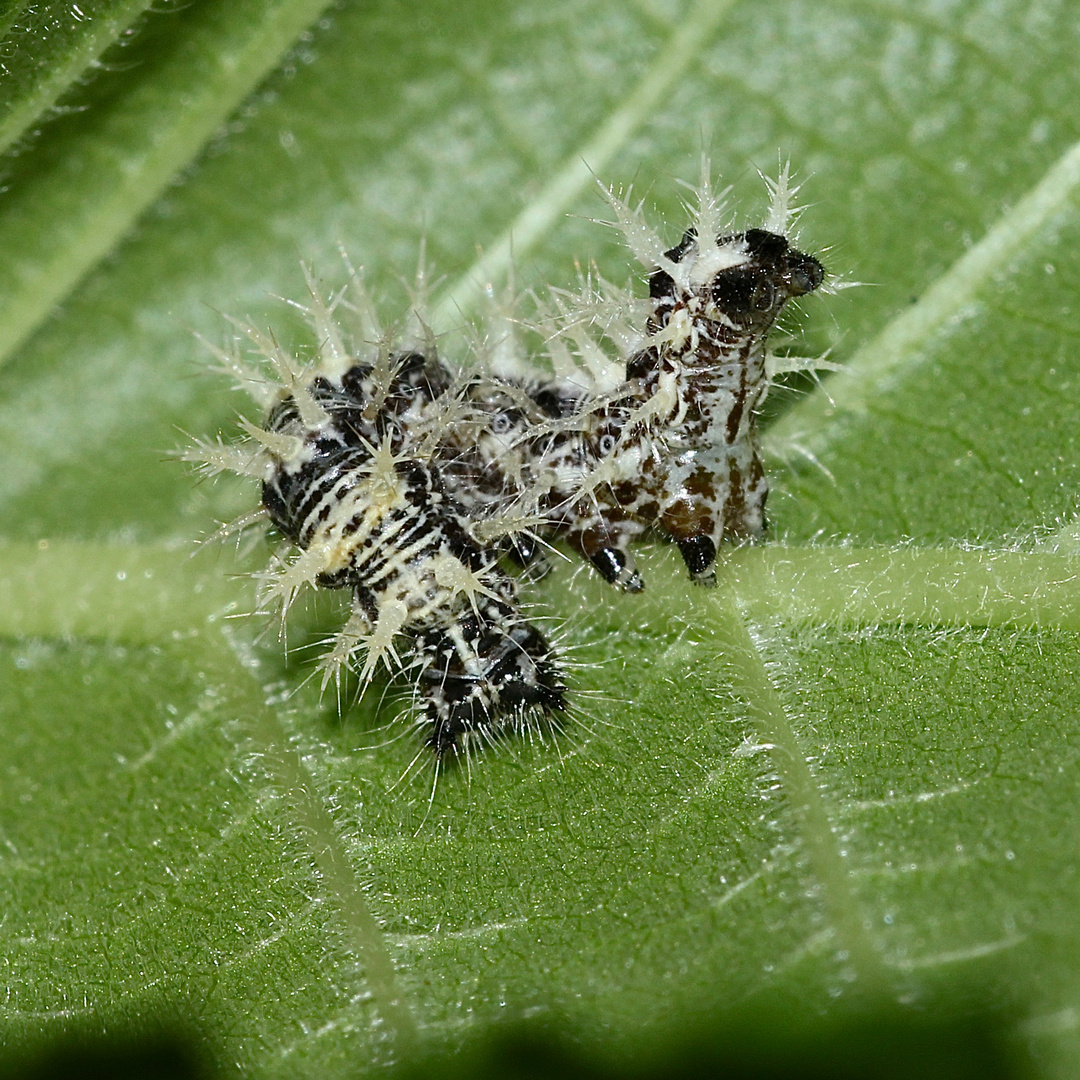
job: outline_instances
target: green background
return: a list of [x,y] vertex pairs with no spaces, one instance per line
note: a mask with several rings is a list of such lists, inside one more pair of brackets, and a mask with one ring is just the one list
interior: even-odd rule
[[[15,1055],[68,1031],[146,1031],[175,1019],[222,1068],[262,1076],[362,1074],[424,1046],[458,1046],[507,1018],[550,1023],[617,1054],[693,1017],[780,999],[823,1019],[857,1001],[928,1012],[1002,1010],[1010,1039],[1036,1076],[1072,1076],[1080,1064],[1080,704],[1075,494],[1080,476],[1078,10],[1066,0],[896,3],[540,0],[395,3],[205,0],[165,7],[104,1],[6,6],[0,14],[0,356],[0,876],[0,1024]],[[301,257],[336,285],[342,244],[393,316],[423,237],[439,275],[440,330],[474,314],[482,284],[571,285],[579,258],[620,282],[632,272],[592,178],[635,187],[674,242],[685,224],[678,178],[695,179],[704,148],[749,221],[766,205],[758,175],[789,156],[805,186],[799,244],[859,288],[810,298],[788,323],[795,352],[830,352],[847,370],[775,397],[771,546],[726,558],[716,592],[690,589],[666,547],[643,551],[650,591],[619,598],[567,565],[536,596],[572,658],[581,717],[558,744],[508,746],[440,782],[430,807],[428,767],[397,784],[418,748],[372,695],[340,716],[312,683],[312,642],[336,624],[332,597],[296,615],[286,656],[267,620],[224,618],[250,609],[257,552],[191,551],[194,539],[254,504],[243,482],[199,483],[167,454],[187,436],[231,430],[242,399],[212,376],[192,330],[223,343],[229,315],[248,315],[298,344],[303,331],[276,296],[302,297]]]

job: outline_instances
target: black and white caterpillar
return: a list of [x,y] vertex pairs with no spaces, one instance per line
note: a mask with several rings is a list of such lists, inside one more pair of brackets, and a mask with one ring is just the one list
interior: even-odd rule
[[674,539],[694,580],[708,584],[720,542],[758,540],[764,534],[767,485],[755,433],[755,415],[776,372],[821,365],[776,359],[766,351],[766,337],[788,300],[817,290],[825,275],[820,262],[790,245],[794,190],[785,169],[770,186],[771,208],[763,226],[735,231],[704,174],[684,237],[671,248],[645,223],[641,210],[605,190],[629,246],[647,271],[649,296],[641,301],[593,276],[576,295],[555,291],[533,321],[544,343],[531,358],[510,332],[480,340],[465,364],[448,365],[423,319],[424,276],[421,269],[409,319],[397,333],[379,327],[356,271],[345,289],[324,300],[309,273],[310,302],[300,306],[313,330],[318,356],[305,364],[253,326],[240,326],[265,362],[252,369],[233,351],[215,350],[220,360],[266,411],[262,425],[243,422],[247,438],[239,443],[202,442],[184,455],[214,471],[231,470],[262,481],[261,508],[236,526],[267,520],[283,543],[264,578],[262,596],[287,608],[305,585],[349,591],[351,613],[323,662],[325,683],[353,666],[365,687],[380,664],[413,673],[417,719],[438,758],[542,720],[556,724],[569,705],[564,667],[547,636],[522,613],[518,580],[505,566],[536,562],[541,544],[560,538],[617,586],[634,593],[644,588],[628,544],[648,528]]

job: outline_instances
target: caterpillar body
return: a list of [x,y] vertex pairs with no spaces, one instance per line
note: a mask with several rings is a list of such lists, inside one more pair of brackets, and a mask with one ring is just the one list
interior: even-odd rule
[[[597,395],[565,381],[524,388],[533,408],[516,422],[516,440],[525,446],[531,474],[525,490],[537,501],[536,515],[611,582],[632,593],[645,587],[633,564],[628,542],[651,526],[675,540],[694,580],[707,583],[714,579],[713,567],[719,542],[758,540],[764,535],[767,482],[758,449],[754,420],[770,382],[765,345],[767,334],[788,299],[807,294],[820,286],[825,272],[817,259],[792,248],[785,237],[759,228],[700,241],[692,228],[675,248],[664,252],[649,277],[651,303],[644,335],[625,360],[625,378],[614,394]],[[483,473],[499,476],[504,446],[488,445]],[[498,411],[510,385],[506,380],[483,404]]]
[[771,185],[772,203],[765,226],[737,231],[724,227],[723,204],[703,177],[691,226],[674,247],[667,247],[644,221],[641,211],[605,190],[630,246],[648,273],[649,298],[640,301],[592,276],[576,296],[556,291],[533,325],[542,331],[547,371],[499,339],[458,366],[447,365],[421,314],[425,280],[420,273],[410,322],[397,334],[379,328],[355,270],[347,290],[323,300],[309,274],[310,303],[302,307],[319,344],[316,362],[304,364],[252,325],[240,327],[276,372],[271,380],[232,352],[214,351],[267,410],[263,426],[243,423],[249,439],[240,443],[202,442],[184,454],[215,472],[227,468],[262,480],[261,510],[238,524],[265,517],[294,556],[279,552],[264,579],[262,596],[288,606],[303,585],[349,591],[350,615],[322,663],[326,681],[352,665],[365,687],[379,665],[414,674],[417,721],[438,758],[543,720],[556,725],[569,706],[564,665],[547,637],[523,612],[517,579],[505,567],[539,563],[543,543],[561,538],[612,583],[632,593],[645,587],[629,550],[632,541],[650,527],[675,540],[694,580],[709,583],[719,544],[761,539],[767,484],[757,445],[755,415],[777,370],[816,365],[778,362],[766,350],[766,337],[788,300],[817,290],[825,275],[820,261],[793,248],[787,236],[794,192],[785,169]]

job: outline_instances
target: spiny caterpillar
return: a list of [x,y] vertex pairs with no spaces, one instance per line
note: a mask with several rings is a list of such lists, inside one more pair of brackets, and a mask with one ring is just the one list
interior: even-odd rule
[[795,193],[786,168],[769,185],[772,206],[762,227],[734,231],[704,164],[689,230],[670,248],[645,222],[642,211],[604,188],[628,245],[648,274],[649,298],[640,301],[591,273],[575,294],[552,289],[530,325],[542,338],[543,366],[521,350],[513,319],[475,339],[463,364],[447,364],[423,315],[426,285],[422,263],[405,326],[382,329],[356,270],[345,288],[324,300],[307,270],[310,302],[300,306],[317,339],[316,358],[304,363],[254,326],[236,323],[268,363],[274,377],[246,365],[235,351],[215,350],[220,362],[267,412],[262,426],[242,421],[248,439],[237,443],[201,442],[183,455],[214,472],[230,470],[262,481],[262,508],[222,531],[228,533],[265,518],[284,542],[263,579],[262,601],[277,600],[286,611],[303,585],[350,591],[351,613],[322,662],[324,685],[355,666],[365,687],[379,666],[414,672],[417,722],[438,759],[542,720],[556,724],[568,706],[564,665],[546,636],[523,614],[517,580],[504,566],[541,563],[540,546],[561,538],[615,585],[632,593],[644,588],[627,545],[649,527],[675,540],[694,581],[710,583],[719,543],[761,539],[767,486],[756,440],[755,415],[776,372],[822,365],[772,357],[765,338],[788,300],[817,290],[825,274],[818,260],[795,249],[788,239]]

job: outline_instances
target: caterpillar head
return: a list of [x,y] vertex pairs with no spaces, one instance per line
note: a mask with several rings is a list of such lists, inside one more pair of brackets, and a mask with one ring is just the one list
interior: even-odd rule
[[691,228],[678,245],[664,253],[664,261],[649,277],[650,296],[661,308],[700,297],[704,317],[743,332],[765,332],[770,328],[789,299],[812,292],[823,282],[825,271],[818,259],[793,248],[785,236],[760,228],[718,237],[700,245],[696,229]]

